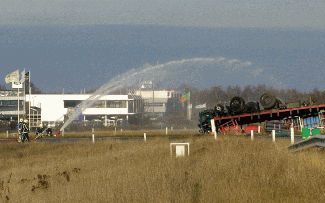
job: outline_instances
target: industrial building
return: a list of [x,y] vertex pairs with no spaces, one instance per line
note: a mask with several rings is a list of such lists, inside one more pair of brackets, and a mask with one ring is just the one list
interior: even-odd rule
[[168,113],[173,113],[178,112],[183,110],[182,105],[180,101],[181,93],[175,90],[161,89],[154,89],[152,81],[147,81],[142,84],[141,88],[132,92],[132,94],[140,96],[144,101],[144,112],[147,116],[154,117],[162,117]]
[[[17,120],[18,114],[18,110],[21,115],[25,114],[24,107],[24,97],[22,92],[21,90],[18,98],[18,92],[16,91],[0,91],[0,114],[2,118],[5,118],[9,120]],[[20,105],[18,109],[18,101]]]
[[[174,113],[184,111],[184,105],[180,101],[181,93],[175,90],[161,89],[154,89],[151,81],[144,83],[139,89],[131,91],[127,94],[121,95],[104,95],[90,107],[83,110],[81,114],[75,119],[78,121],[97,121],[102,123],[106,126],[115,125],[119,122],[140,124],[144,118],[149,118],[152,120],[161,120],[165,115]],[[24,94],[23,89],[18,93],[17,89],[10,90],[0,92],[0,112],[1,120],[8,120],[17,121],[19,117],[28,119],[31,127],[37,127],[43,123],[51,124],[61,123],[67,120],[75,111],[77,106],[92,96],[91,94]],[[20,105],[18,109],[18,101]]]
[[[24,101],[25,97],[20,97],[20,109],[19,113],[21,117],[30,118],[31,127],[35,127],[44,122],[49,123],[64,122],[70,114],[74,113],[76,107],[83,101],[88,99],[91,95],[89,94],[34,94],[30,95],[26,95],[26,104],[24,108]],[[130,95],[104,95],[89,108],[84,109],[81,115],[76,119],[80,121],[93,121],[91,120],[102,121],[105,125],[109,125],[111,121],[128,121],[136,116],[140,117],[144,110],[142,98],[140,96]],[[0,101],[0,114],[14,120],[16,120],[18,116],[18,100],[17,93],[11,91],[1,92]],[[30,114],[29,116],[29,103],[31,107]]]

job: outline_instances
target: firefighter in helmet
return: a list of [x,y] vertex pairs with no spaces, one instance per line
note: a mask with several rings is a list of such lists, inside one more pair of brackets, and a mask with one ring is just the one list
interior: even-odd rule
[[18,124],[18,128],[19,136],[18,142],[24,142],[29,141],[29,135],[28,120],[26,120],[20,119]]

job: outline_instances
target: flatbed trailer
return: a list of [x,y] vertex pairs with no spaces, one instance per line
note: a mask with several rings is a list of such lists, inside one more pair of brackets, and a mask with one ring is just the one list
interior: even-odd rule
[[216,129],[219,130],[225,126],[226,125],[230,126],[239,125],[247,125],[255,123],[261,123],[267,121],[278,120],[282,120],[287,118],[300,117],[305,118],[307,117],[318,116],[320,111],[325,110],[325,104],[320,104],[322,105],[316,105],[306,106],[295,108],[279,109],[275,109],[262,111],[255,113],[246,113],[237,115],[223,116],[216,116],[213,118],[215,121]]

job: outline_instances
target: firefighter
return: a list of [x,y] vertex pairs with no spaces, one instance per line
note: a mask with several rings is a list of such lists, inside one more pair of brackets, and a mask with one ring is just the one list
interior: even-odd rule
[[23,127],[23,135],[24,141],[25,141],[29,142],[30,141],[29,137],[29,133],[28,120],[24,120]]
[[24,120],[22,119],[20,119],[17,125],[18,131],[18,142],[21,142],[22,140],[23,125]]
[[29,129],[27,125],[28,121],[29,120],[25,120],[21,119],[20,120],[18,124],[18,128],[19,136],[18,142],[27,142],[25,141],[29,142]]
[[41,123],[37,129],[36,127],[36,137],[41,136],[42,132],[43,134],[44,129],[42,124]]

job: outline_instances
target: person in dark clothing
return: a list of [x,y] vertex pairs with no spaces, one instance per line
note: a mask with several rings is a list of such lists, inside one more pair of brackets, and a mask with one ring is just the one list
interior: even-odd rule
[[18,133],[19,138],[18,136],[18,142],[21,142],[22,140],[23,125],[23,119],[20,119],[17,125]]
[[52,132],[53,133],[51,128],[47,128],[46,131],[47,136],[52,136]]
[[18,142],[27,142],[25,141],[29,142],[29,129],[27,125],[28,121],[26,119],[25,121],[22,119],[21,118],[18,124],[19,139]]

